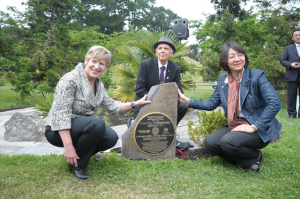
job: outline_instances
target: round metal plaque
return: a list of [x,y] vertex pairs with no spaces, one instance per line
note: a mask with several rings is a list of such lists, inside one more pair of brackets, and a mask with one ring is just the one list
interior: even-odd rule
[[165,114],[159,113],[154,112],[146,115],[137,122],[135,126],[134,133],[134,140],[138,149],[144,153],[150,155],[159,155],[167,151],[172,145],[175,139],[175,127],[173,123],[169,117]]

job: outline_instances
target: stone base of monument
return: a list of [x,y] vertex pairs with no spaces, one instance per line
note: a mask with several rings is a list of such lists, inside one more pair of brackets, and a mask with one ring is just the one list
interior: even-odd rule
[[152,87],[148,94],[147,100],[152,102],[142,107],[136,119],[122,136],[122,157],[137,160],[145,160],[168,159],[173,159],[175,156],[177,112],[178,101],[177,86],[175,83],[165,83]]

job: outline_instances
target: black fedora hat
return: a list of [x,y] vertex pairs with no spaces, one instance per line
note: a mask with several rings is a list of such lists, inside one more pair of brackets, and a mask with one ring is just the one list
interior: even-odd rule
[[172,41],[167,37],[161,37],[159,41],[158,42],[154,44],[154,49],[156,49],[159,44],[165,44],[169,45],[172,49],[173,50],[173,54],[175,54],[176,49],[175,48]]

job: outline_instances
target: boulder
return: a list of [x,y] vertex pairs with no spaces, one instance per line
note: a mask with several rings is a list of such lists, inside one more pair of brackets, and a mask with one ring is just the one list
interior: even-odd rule
[[134,160],[146,160],[169,159],[174,159],[175,155],[176,139],[177,108],[178,102],[178,94],[177,92],[178,88],[175,82],[161,84],[151,87],[151,88],[146,99],[152,102],[144,106],[141,109],[135,120],[122,136],[122,157]]
[[19,112],[17,112],[3,125],[5,126],[4,139],[7,141],[13,142],[16,141],[47,141],[45,137],[45,127],[46,121],[36,114],[34,113],[29,113],[23,114]]

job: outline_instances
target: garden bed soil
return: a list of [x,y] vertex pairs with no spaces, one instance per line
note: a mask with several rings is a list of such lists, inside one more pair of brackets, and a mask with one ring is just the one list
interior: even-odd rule
[[182,151],[188,155],[184,157],[180,157],[180,154],[178,153],[176,153],[176,157],[180,159],[194,161],[196,161],[203,158],[205,159],[209,159],[215,155],[207,151],[203,148],[198,148],[196,149],[189,149]]

